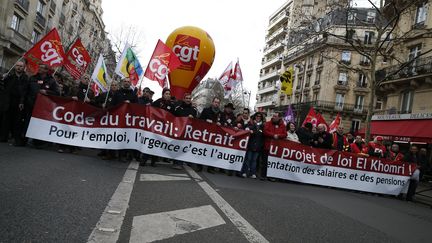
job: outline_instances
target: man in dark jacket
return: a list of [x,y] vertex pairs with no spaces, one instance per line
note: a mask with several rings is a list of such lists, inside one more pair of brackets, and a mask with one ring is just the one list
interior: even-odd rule
[[326,126],[323,124],[319,124],[317,127],[318,133],[314,135],[313,143],[312,146],[318,148],[328,149],[332,149],[333,140],[332,135],[328,132],[326,130]]
[[211,106],[203,109],[203,110],[200,117],[201,120],[204,120],[210,123],[215,123],[219,125],[221,125],[220,120],[220,116],[221,112],[219,107],[220,105],[220,99],[216,97],[214,98],[213,98]]
[[[26,118],[25,127],[25,131],[27,130],[32,114],[33,108],[35,104],[38,93],[45,95],[59,95],[57,84],[51,75],[48,74],[49,69],[48,65],[44,64],[39,65],[38,73],[30,78],[27,88],[26,102],[25,107]],[[33,143],[36,147],[39,147],[44,143],[40,141],[35,139],[34,138]]]
[[[191,94],[189,93],[185,93],[183,97],[183,101],[181,101],[179,105],[175,108],[175,112],[174,112],[177,117],[181,117],[196,118],[197,114],[197,110],[192,104],[191,98]],[[178,170],[182,169],[183,161],[175,160],[172,162],[174,163],[173,168]]]
[[[138,98],[136,94],[132,88],[131,90],[131,82],[129,78],[124,78],[122,81],[122,88],[115,93],[113,97],[113,102],[112,100],[113,105],[117,105],[123,103],[136,103],[138,102]],[[125,162],[129,162],[133,159],[134,151],[132,150],[125,149],[119,151],[119,160]]]
[[220,118],[220,122],[222,126],[231,127],[233,127],[236,121],[236,118],[233,112],[234,112],[235,109],[233,103],[227,103],[224,107],[224,111],[221,113]]
[[153,102],[152,97],[154,93],[150,88],[146,87],[143,90],[143,94],[142,96],[138,98],[138,104],[147,105],[151,105]]
[[264,137],[263,132],[264,128],[263,115],[260,113],[256,113],[246,126],[245,129],[250,131],[250,135],[247,147],[247,151],[245,155],[245,159],[241,171],[241,176],[245,178],[249,176],[254,179],[256,178],[256,170],[257,162],[258,158],[262,151],[264,144]]
[[23,61],[19,61],[15,64],[14,71],[10,72],[9,75],[3,77],[3,80],[0,80],[0,142],[7,142],[10,130],[11,131],[14,139],[14,146],[24,146],[25,143],[24,138],[24,120],[25,116],[24,109],[24,102],[29,79],[24,70],[25,65]]
[[299,138],[300,143],[301,143],[304,145],[311,146],[313,142],[313,136],[314,136],[312,132],[312,123],[309,123],[309,122],[305,124],[304,127],[299,128],[296,132]]
[[184,96],[183,100],[175,109],[175,110],[174,114],[179,117],[183,117],[196,118],[197,116],[197,109],[192,105],[191,94],[189,93],[185,93]]
[[175,109],[175,105],[173,99],[172,100],[170,89],[166,88],[164,88],[162,92],[162,97],[158,99],[152,103],[152,106],[166,110],[173,114]]
[[[212,101],[212,103],[210,107],[204,108],[199,118],[206,121],[210,123],[216,123],[217,125],[221,125],[220,120],[220,114],[221,112],[219,107],[220,105],[220,99],[216,97],[214,97]],[[213,174],[214,172],[214,168],[210,166],[207,167],[207,172]],[[197,164],[197,172],[201,172],[203,168],[203,166],[199,164]]]
[[88,75],[84,75],[81,79],[80,82],[77,87],[74,87],[72,93],[72,99],[81,101],[89,103],[94,99],[94,94],[90,87],[89,88],[90,79]]

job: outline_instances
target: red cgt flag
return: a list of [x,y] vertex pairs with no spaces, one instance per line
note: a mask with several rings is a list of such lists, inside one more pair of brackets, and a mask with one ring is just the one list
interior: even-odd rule
[[91,58],[85,47],[83,45],[80,39],[78,38],[68,51],[66,55],[66,58],[64,62],[64,66],[67,71],[71,74],[74,79],[78,80],[85,72],[88,66],[91,61]]
[[27,63],[27,68],[29,72],[34,73],[38,72],[38,64],[45,64],[51,67],[55,67],[62,66],[65,58],[65,54],[63,48],[59,35],[56,28],[54,28],[46,35],[29,50],[24,54],[24,58],[26,59]]
[[341,118],[339,112],[336,117],[331,123],[329,127],[329,132],[332,133],[336,131],[339,126],[341,122]]
[[151,80],[158,82],[161,87],[165,87],[166,79],[168,72],[177,68],[182,64],[179,59],[171,49],[167,46],[159,39],[158,42],[151,58],[145,72],[144,76]]
[[326,127],[327,132],[329,129],[329,127],[324,119],[321,114],[315,112],[314,108],[312,107],[311,107],[308,114],[305,119],[302,125],[303,127],[306,123],[310,123],[314,126],[316,126],[320,124],[324,124]]

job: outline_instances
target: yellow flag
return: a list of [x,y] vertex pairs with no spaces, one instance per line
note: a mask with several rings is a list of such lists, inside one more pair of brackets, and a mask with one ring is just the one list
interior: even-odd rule
[[294,70],[292,66],[291,66],[280,76],[281,86],[281,92],[288,95],[292,95],[293,83]]

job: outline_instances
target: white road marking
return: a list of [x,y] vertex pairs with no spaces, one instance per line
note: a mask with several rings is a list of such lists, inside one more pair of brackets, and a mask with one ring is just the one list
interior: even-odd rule
[[[125,173],[123,178],[110,200],[104,212],[92,232],[88,239],[87,243],[93,242],[114,243],[118,240],[120,231],[125,215],[129,202],[139,164],[138,162],[131,162],[128,168]],[[113,214],[113,212],[120,212],[117,214]]]
[[265,243],[270,242],[262,235],[247,221],[229,204],[225,200],[206,182],[192,169],[188,166],[184,166],[191,177],[195,179],[201,187],[216,204],[238,229],[246,238],[249,242],[260,243]]
[[190,233],[196,231],[221,225],[226,223],[223,219],[211,205],[204,206],[152,214],[133,217],[133,221],[130,239],[129,243],[136,243],[151,242],[170,238],[182,234]]
[[190,178],[188,175],[184,174],[170,174],[166,175],[156,174],[141,174],[140,177],[140,181],[181,181],[190,180]]

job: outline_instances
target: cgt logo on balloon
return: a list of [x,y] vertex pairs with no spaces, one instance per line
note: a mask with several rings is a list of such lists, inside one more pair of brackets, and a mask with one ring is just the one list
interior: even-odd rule
[[180,69],[184,70],[193,71],[194,70],[198,60],[200,41],[200,40],[191,36],[179,34],[175,40],[174,45],[172,49],[174,53],[178,56],[182,64],[179,68]]

